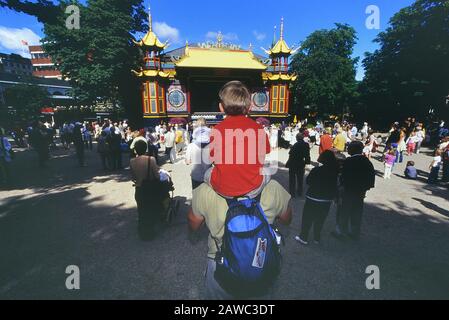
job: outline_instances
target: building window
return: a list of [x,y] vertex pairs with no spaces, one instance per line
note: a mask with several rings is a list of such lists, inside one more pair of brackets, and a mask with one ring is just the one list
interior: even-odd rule
[[148,85],[149,84],[145,83],[144,82],[143,87],[144,98],[148,98]]
[[145,99],[144,102],[144,113],[147,114],[149,113],[149,103],[148,99]]
[[280,86],[279,103],[279,113],[285,113],[286,97],[286,87],[287,86],[284,85]]
[[158,112],[157,107],[157,102],[156,87],[156,83],[154,82],[150,82],[149,85],[149,90],[150,108],[150,112],[152,113],[156,113]]
[[160,86],[158,82],[148,82],[144,84],[143,94],[144,112],[146,114],[156,114],[165,112],[165,90],[163,86]]
[[276,85],[272,87],[272,95],[271,112],[273,113],[277,113],[278,111],[278,104],[279,100],[278,95],[279,86]]
[[150,84],[149,82],[150,92],[150,98],[156,98],[156,83],[152,82]]
[[159,111],[160,113],[164,113],[165,111],[165,97],[164,88],[162,86],[158,85],[158,91],[159,107]]
[[151,109],[151,113],[157,113],[157,104],[155,99],[151,99],[150,101]]
[[274,113],[286,113],[288,101],[288,97],[287,86],[285,85],[276,85],[272,87],[272,93],[271,112]]

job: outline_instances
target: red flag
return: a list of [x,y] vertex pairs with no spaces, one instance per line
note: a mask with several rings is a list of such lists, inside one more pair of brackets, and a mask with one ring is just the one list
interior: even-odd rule
[[28,42],[24,41],[26,40],[21,40],[21,43],[24,45],[28,46]]

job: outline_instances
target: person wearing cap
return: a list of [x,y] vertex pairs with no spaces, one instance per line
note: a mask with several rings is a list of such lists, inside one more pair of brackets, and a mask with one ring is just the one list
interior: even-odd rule
[[211,167],[210,154],[210,150],[209,146],[210,142],[210,129],[206,127],[206,122],[204,118],[199,118],[196,124],[197,126],[193,133],[193,141],[189,144],[187,148],[186,153],[185,163],[192,166],[191,174],[192,190],[194,190],[201,185],[204,181],[205,174],[207,170]]

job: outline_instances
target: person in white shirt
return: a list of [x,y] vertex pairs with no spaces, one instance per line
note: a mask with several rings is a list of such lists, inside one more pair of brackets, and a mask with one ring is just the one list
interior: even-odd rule
[[198,187],[204,182],[204,178],[206,173],[209,169],[211,167],[210,152],[209,144],[210,140],[210,136],[202,135],[197,135],[197,138],[193,140],[191,144],[189,144],[187,148],[186,153],[185,163],[188,165],[192,165],[191,178],[192,186],[192,190],[194,190]]
[[273,125],[270,129],[269,132],[269,139],[272,151],[278,148],[278,131],[277,127]]
[[296,137],[299,132],[299,129],[295,127],[291,132],[290,139],[290,146],[292,146],[297,143]]
[[416,136],[417,137],[416,140],[417,140],[415,148],[415,153],[417,154],[421,153],[420,152],[421,145],[425,138],[425,134],[422,128],[423,127],[417,127]]
[[193,131],[192,135],[192,139],[200,143],[209,143],[210,139],[210,137],[211,129],[206,126],[206,122],[205,118],[199,118],[194,125],[195,129]]
[[165,135],[165,153],[168,157],[169,155],[170,162],[174,164],[175,160],[176,153],[174,149],[175,143],[175,133],[173,127],[169,127],[168,130]]
[[364,124],[361,130],[362,139],[365,140],[368,136],[369,131],[369,127],[367,122],[364,122]]

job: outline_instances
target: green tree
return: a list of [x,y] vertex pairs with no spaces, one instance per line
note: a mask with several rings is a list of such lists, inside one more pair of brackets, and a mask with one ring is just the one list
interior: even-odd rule
[[34,84],[19,84],[5,89],[4,94],[7,107],[11,107],[14,112],[10,119],[18,122],[25,123],[38,118],[41,109],[45,107],[49,107],[51,104],[50,96],[46,90]]
[[[141,108],[136,108],[139,104],[138,81],[130,71],[136,69],[140,62],[140,51],[132,42],[134,34],[147,30],[147,16],[141,0],[90,0],[83,4],[78,1],[52,1],[40,0],[33,2],[18,0],[0,0],[0,5],[35,16],[43,23],[45,36],[42,41],[45,49],[52,57],[64,76],[68,78],[74,89],[74,97],[82,104],[92,104],[98,101],[108,101],[115,104],[119,103],[132,114]],[[69,4],[76,4],[80,9],[80,29],[68,29],[65,24],[69,15],[64,12]]]
[[445,107],[445,98],[449,93],[449,1],[418,0],[412,5],[402,9],[390,19],[390,25],[385,32],[380,33],[375,40],[381,47],[373,53],[367,53],[363,62],[366,74],[360,89],[365,110],[374,119],[381,121],[401,120],[405,117],[413,115],[423,118],[431,107],[441,113]]
[[336,24],[336,28],[329,30],[318,30],[309,35],[302,44],[300,50],[293,58],[291,64],[291,70],[298,74],[298,79],[293,85],[294,105],[301,110],[306,106],[310,106],[312,111],[316,111],[322,115],[333,114],[340,115],[346,112],[353,102],[357,95],[356,68],[358,58],[352,59],[353,49],[357,39],[355,30],[347,24]]

